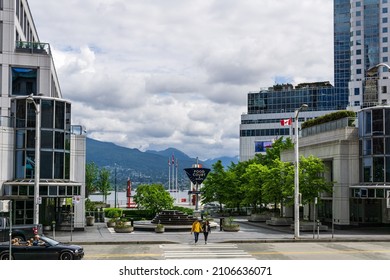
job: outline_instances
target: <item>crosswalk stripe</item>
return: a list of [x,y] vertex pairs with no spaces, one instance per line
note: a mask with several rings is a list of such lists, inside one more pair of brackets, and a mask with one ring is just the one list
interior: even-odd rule
[[218,244],[198,245],[190,244],[192,245],[178,244],[164,244],[159,246],[164,251],[163,255],[165,259],[180,259],[187,258],[185,259],[208,258],[230,258],[251,259],[255,259],[254,257],[245,251],[237,248],[237,244]]

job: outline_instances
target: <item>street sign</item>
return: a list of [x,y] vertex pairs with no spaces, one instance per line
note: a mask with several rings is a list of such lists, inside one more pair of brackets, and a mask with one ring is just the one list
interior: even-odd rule
[[187,175],[193,184],[202,184],[202,183],[206,178],[210,170],[211,169],[205,168],[186,168],[184,169]]
[[72,200],[73,204],[76,204],[80,202],[81,200],[81,196],[74,196],[73,198],[73,202]]
[[201,191],[188,191],[189,196],[191,194],[202,194],[205,192]]
[[0,212],[8,212],[10,211],[9,207],[10,203],[10,200],[0,200]]

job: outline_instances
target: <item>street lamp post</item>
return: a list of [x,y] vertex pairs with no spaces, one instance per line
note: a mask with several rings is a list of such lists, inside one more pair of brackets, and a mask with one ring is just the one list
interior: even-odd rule
[[31,103],[34,105],[35,109],[36,118],[35,137],[35,153],[34,186],[34,200],[33,211],[34,209],[33,223],[37,225],[39,224],[39,207],[40,201],[39,194],[40,172],[40,104],[36,102],[35,101],[32,94],[26,98],[27,103]]
[[298,129],[299,119],[298,121],[299,112],[306,109],[309,106],[306,104],[302,104],[300,108],[296,110],[295,111],[295,165],[295,174],[294,195],[294,238],[297,239],[299,238],[299,207],[300,203],[299,198],[299,150],[298,137],[299,139],[298,133]]
[[117,205],[117,168],[115,163],[114,177],[115,175],[114,179],[115,193],[115,198],[114,200],[115,206],[114,206],[116,209]]

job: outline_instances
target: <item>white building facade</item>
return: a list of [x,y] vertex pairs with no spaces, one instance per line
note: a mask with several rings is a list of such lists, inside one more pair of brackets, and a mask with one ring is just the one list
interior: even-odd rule
[[[71,103],[63,98],[55,68],[49,44],[40,42],[27,0],[1,0],[0,5],[0,114],[0,199],[13,201],[14,220],[15,224],[23,224],[34,223],[34,201],[39,200],[39,223],[50,223],[56,221],[58,228],[71,224],[76,228],[84,229],[85,165],[86,136],[82,127],[71,125]],[[39,164],[40,176],[38,198],[34,193],[35,185],[35,161]],[[39,160],[35,158],[36,128],[39,134]],[[35,105],[40,108],[37,114]],[[39,122],[35,122],[38,115]],[[73,206],[73,201],[78,201]]]

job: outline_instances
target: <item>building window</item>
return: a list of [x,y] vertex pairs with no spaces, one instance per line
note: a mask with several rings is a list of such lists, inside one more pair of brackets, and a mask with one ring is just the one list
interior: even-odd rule
[[384,62],[388,62],[388,57],[383,57],[382,60]]
[[383,37],[382,40],[383,43],[387,43],[388,42],[388,38],[387,37]]
[[357,65],[360,65],[362,61],[361,59],[357,59],[356,62]]
[[382,18],[382,23],[387,23],[388,22],[388,18],[387,17],[383,17],[385,18]]
[[381,89],[382,89],[382,93],[385,94],[387,93],[387,86],[382,86]]
[[388,32],[388,28],[387,27],[383,27],[382,30],[383,33],[387,33]]
[[362,69],[356,69],[356,74],[362,74]]
[[362,52],[361,49],[357,49],[356,52],[357,55],[361,55]]
[[388,47],[383,47],[382,50],[382,52],[388,52]]
[[12,90],[11,95],[29,95],[32,93],[37,93],[37,69],[25,68],[19,68],[15,67],[11,69],[12,75]]
[[388,9],[389,8],[386,7],[382,8],[382,13],[388,13]]
[[361,15],[361,11],[356,11],[356,17],[362,16]]
[[361,36],[361,30],[357,30],[356,32],[356,36]]
[[361,26],[361,20],[357,20],[356,22],[356,26]]
[[360,88],[354,88],[354,95],[360,95]]
[[354,106],[360,106],[360,101],[354,101]]

